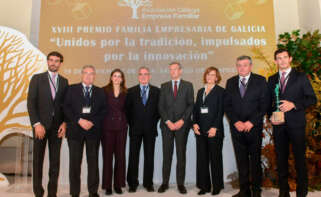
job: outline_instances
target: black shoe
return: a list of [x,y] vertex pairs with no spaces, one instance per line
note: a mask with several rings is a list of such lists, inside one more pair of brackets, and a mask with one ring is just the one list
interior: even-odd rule
[[122,194],[123,192],[121,188],[117,188],[115,187],[114,189],[117,194]]
[[148,193],[149,192],[154,192],[155,191],[153,186],[148,186],[146,187],[145,187]]
[[129,187],[129,193],[135,193],[137,189],[137,187]]
[[207,192],[205,190],[201,189],[198,193],[198,195],[205,195]]
[[163,193],[169,188],[167,184],[162,184],[158,190],[158,193]]
[[179,193],[184,194],[188,193],[187,192],[187,191],[184,185],[178,185],[178,187]]
[[212,195],[218,195],[220,193],[221,189],[216,189],[214,188],[212,192]]
[[280,190],[279,195],[279,197],[290,197],[289,191],[285,190]]
[[106,195],[112,195],[112,189],[106,189],[105,194]]
[[100,196],[96,193],[93,193],[89,194],[89,197],[98,197]]

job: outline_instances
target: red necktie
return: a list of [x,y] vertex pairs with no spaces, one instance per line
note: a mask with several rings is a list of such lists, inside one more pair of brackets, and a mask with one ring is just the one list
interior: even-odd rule
[[285,79],[286,72],[282,72],[282,75],[280,81],[282,90],[281,88],[281,92],[283,93],[284,92],[286,84],[285,83],[286,77]]
[[178,91],[177,86],[177,81],[175,81],[174,84],[174,98],[176,98],[177,94],[177,89]]

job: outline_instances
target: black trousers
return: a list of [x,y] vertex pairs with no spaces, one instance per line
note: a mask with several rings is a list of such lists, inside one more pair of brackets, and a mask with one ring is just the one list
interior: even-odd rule
[[174,147],[174,143],[175,141],[176,149],[177,162],[176,167],[176,177],[177,185],[184,185],[185,181],[186,161],[186,146],[189,132],[189,128],[183,128],[179,130],[175,131],[171,131],[167,128],[162,128],[163,153],[163,165],[162,172],[163,180],[163,184],[168,184],[169,182],[171,169],[172,161]]
[[286,125],[282,125],[273,127],[273,132],[277,161],[279,180],[279,184],[280,190],[289,191],[288,178],[288,165],[289,149],[289,145],[291,142],[295,161],[295,167],[297,175],[297,189],[296,187],[297,196],[303,196],[307,195],[308,191],[308,182],[306,162],[305,154],[306,148],[305,141],[306,143],[305,134],[305,127],[297,128],[292,128]]
[[44,190],[42,184],[43,170],[43,166],[45,151],[47,142],[48,140],[49,158],[49,182],[47,187],[48,191],[48,196],[52,196],[55,197],[57,193],[58,181],[60,165],[60,157],[61,143],[62,139],[58,137],[58,128],[59,128],[58,124],[53,124],[54,126],[47,130],[45,136],[42,140],[34,138],[33,141],[33,189],[35,196],[44,196]]
[[[234,125],[230,125],[231,129],[232,138],[235,154],[238,170],[239,178],[240,190],[246,192],[251,189],[254,191],[261,191],[262,174],[261,159],[262,137],[262,127],[254,127],[248,132],[241,132],[237,131]],[[252,188],[249,187],[252,186]]]
[[222,146],[223,148],[223,138],[219,138],[215,137],[209,138],[207,136],[201,135],[200,136],[196,135],[197,151],[197,167],[196,171],[197,177],[197,187],[204,190],[209,191],[211,190],[211,186],[213,185],[213,189],[219,190],[224,188],[223,172]]
[[69,168],[70,190],[70,195],[79,195],[80,191],[81,183],[80,177],[81,171],[81,166],[84,146],[86,143],[86,152],[88,172],[87,183],[89,193],[92,194],[97,193],[99,184],[99,177],[98,158],[98,154],[100,139],[90,139],[83,137],[78,140],[72,139],[68,139],[69,152],[70,156]]
[[144,149],[144,163],[143,182],[143,186],[146,187],[153,186],[154,161],[155,140],[156,136],[153,134],[148,134],[134,135],[134,134],[130,136],[130,142],[129,159],[127,177],[127,181],[129,186],[132,187],[137,187],[139,184],[138,177],[139,159],[141,145],[143,141]]

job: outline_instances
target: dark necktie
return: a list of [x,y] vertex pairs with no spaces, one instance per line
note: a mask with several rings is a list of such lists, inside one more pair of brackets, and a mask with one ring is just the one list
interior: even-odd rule
[[177,81],[174,81],[174,98],[176,98],[178,90],[177,87]]
[[85,98],[87,106],[91,105],[90,104],[90,90],[89,92],[90,87],[88,86],[86,86],[85,89]]
[[146,89],[147,91],[147,86],[143,86],[142,89],[142,96],[141,94],[142,98],[142,102],[145,106],[146,105],[147,99],[146,91],[147,93]]
[[240,86],[240,92],[242,99],[246,91],[246,85],[245,81],[246,83],[246,78],[242,78]]
[[283,93],[285,89],[286,83],[285,85],[286,80],[286,76],[285,78],[286,72],[282,72],[282,75],[280,80],[281,86],[281,92]]

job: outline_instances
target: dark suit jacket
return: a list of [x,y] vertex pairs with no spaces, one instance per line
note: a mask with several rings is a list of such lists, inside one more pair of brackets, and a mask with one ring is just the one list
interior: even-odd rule
[[68,87],[68,80],[60,75],[58,75],[58,90],[56,94],[55,100],[52,99],[51,90],[49,82],[49,77],[48,79],[49,73],[46,72],[34,75],[31,80],[29,85],[29,89],[27,101],[27,105],[31,126],[38,122],[40,122],[46,129],[50,129],[53,119],[53,113],[56,121],[59,125],[54,126],[59,126],[64,120],[63,107],[63,103],[66,91]]
[[126,132],[128,127],[125,108],[125,103],[127,95],[127,93],[123,92],[121,92],[117,98],[114,95],[114,94],[113,90],[110,90],[106,91],[106,87],[104,87],[104,92],[106,96],[106,103],[108,111],[103,120],[103,132],[109,132],[117,130],[118,131],[120,130]]
[[224,107],[226,114],[229,119],[231,125],[238,121],[249,121],[255,126],[262,127],[263,123],[263,118],[267,111],[269,106],[270,98],[266,80],[265,78],[252,72],[248,82],[247,89],[243,98],[241,97],[239,87],[239,77],[238,75],[228,79],[226,86],[225,104]]
[[[309,106],[315,104],[317,100],[315,94],[311,85],[306,75],[293,69],[289,72],[289,77],[283,95],[281,92],[279,95],[281,100],[286,100],[290,101],[294,103],[297,108],[285,113],[285,120],[287,125],[293,127],[304,127],[306,122],[305,117],[305,109]],[[269,115],[276,110],[276,99],[274,89],[275,89],[275,85],[279,83],[279,73],[277,73],[268,78],[268,83],[269,89],[271,93],[272,97],[272,106],[269,111]]]
[[[66,136],[70,139],[79,139],[83,137],[94,138],[100,138],[101,132],[101,123],[107,110],[106,107],[106,101],[104,91],[100,88],[93,85],[92,87],[91,104],[91,114],[83,114],[82,109],[85,104],[85,100],[83,91],[83,87],[81,83],[77,84],[71,85],[68,89],[65,100],[64,105],[64,112],[67,119],[67,132]],[[89,130],[87,131],[81,128],[78,122],[80,118],[82,118],[93,122],[94,126]]]
[[[223,117],[224,113],[224,90],[221,86],[216,85],[209,93],[206,97],[204,103],[203,100],[203,96],[205,89],[206,88],[202,88],[198,91],[195,106],[194,104],[193,117],[193,123],[199,125],[201,133],[205,135],[207,135],[208,130],[211,128],[216,128],[217,130],[216,136],[219,137],[224,137]],[[208,113],[204,114],[201,113],[201,107],[207,107],[208,109]]]
[[145,133],[149,133],[157,136],[157,124],[160,117],[158,110],[158,106],[160,90],[156,86],[149,85],[149,90],[148,99],[145,107],[142,102],[140,85],[136,85],[128,90],[126,101],[126,106],[127,118],[130,128],[129,136],[135,135],[139,135]]
[[194,98],[194,92],[192,83],[182,80],[181,79],[178,89],[177,97],[175,99],[172,85],[172,81],[167,82],[161,85],[160,98],[158,107],[161,118],[161,128],[163,129],[167,128],[165,121],[169,120],[173,122],[183,119],[184,123],[183,128],[189,128],[191,123],[191,115],[193,110]]

